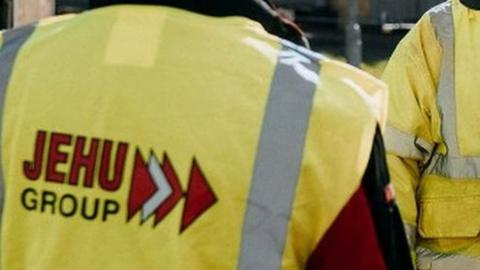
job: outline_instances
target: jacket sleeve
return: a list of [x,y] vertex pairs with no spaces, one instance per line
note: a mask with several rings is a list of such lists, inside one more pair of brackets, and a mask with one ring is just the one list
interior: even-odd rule
[[388,120],[385,135],[386,146],[388,154],[388,163],[391,177],[397,193],[397,199],[411,246],[414,246],[417,223],[417,214],[416,191],[421,177],[422,169],[428,162],[436,145],[441,141],[440,124],[440,118],[436,105],[436,87],[438,80],[441,61],[441,49],[437,42],[435,33],[431,25],[429,16],[425,15],[400,43],[391,58],[383,75],[383,79],[390,88]]

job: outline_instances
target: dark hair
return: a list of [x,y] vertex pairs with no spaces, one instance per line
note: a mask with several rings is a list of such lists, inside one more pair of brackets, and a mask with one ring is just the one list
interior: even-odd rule
[[227,16],[243,16],[261,23],[264,28],[270,33],[291,41],[300,45],[307,46],[307,44],[302,31],[292,22],[278,14],[271,3],[263,0],[90,0],[90,7],[94,8],[117,4],[138,4],[161,5],[179,8],[207,15],[220,17]]
[[469,8],[476,10],[480,10],[480,1],[476,0],[460,0],[460,2]]

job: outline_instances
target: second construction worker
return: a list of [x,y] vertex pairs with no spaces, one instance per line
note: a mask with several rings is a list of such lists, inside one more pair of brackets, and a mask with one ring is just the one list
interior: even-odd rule
[[480,96],[476,74],[480,67],[480,0],[451,0],[437,6],[425,14],[414,28],[398,46],[384,74],[385,81],[389,84],[391,92],[390,97],[389,126],[386,133],[388,160],[400,207],[409,233],[412,246],[416,249],[418,269],[447,270],[480,270],[480,198],[480,115],[478,108]]

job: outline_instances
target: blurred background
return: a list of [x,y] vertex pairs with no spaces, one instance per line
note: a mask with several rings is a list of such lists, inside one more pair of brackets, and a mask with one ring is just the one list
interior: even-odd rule
[[[306,33],[313,50],[360,67],[375,76],[379,77],[395,46],[425,11],[445,0],[302,0],[269,0],[280,9],[282,14],[294,20]],[[54,14],[74,13],[84,11],[88,6],[90,0],[0,0],[0,29],[9,28],[26,24]]]

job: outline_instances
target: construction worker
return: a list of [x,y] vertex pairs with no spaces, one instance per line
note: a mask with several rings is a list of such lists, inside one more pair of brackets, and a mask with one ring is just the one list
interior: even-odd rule
[[480,131],[480,115],[476,111],[476,105],[480,99],[474,72],[480,68],[480,58],[476,56],[480,46],[480,0],[453,0],[442,3],[426,13],[398,46],[385,71],[383,78],[390,87],[390,105],[386,135],[389,167],[397,193],[399,204],[407,229],[412,247],[416,247],[418,269],[446,269],[450,270],[465,269],[480,269],[480,248],[478,211],[480,211],[480,201],[477,197],[480,193],[480,142],[478,138]]
[[[260,24],[247,18],[260,8],[275,17],[275,13],[262,2],[229,0],[224,10],[218,9],[219,1],[157,1],[170,6],[122,5],[101,8],[80,14],[46,19],[34,25],[3,32],[0,50],[0,87],[2,110],[1,164],[4,187],[1,244],[1,268],[11,270],[186,269],[357,269],[361,270],[410,269],[408,247],[390,187],[379,130],[386,112],[384,84],[356,69],[336,62],[266,32]],[[98,6],[115,3],[102,1]]]

